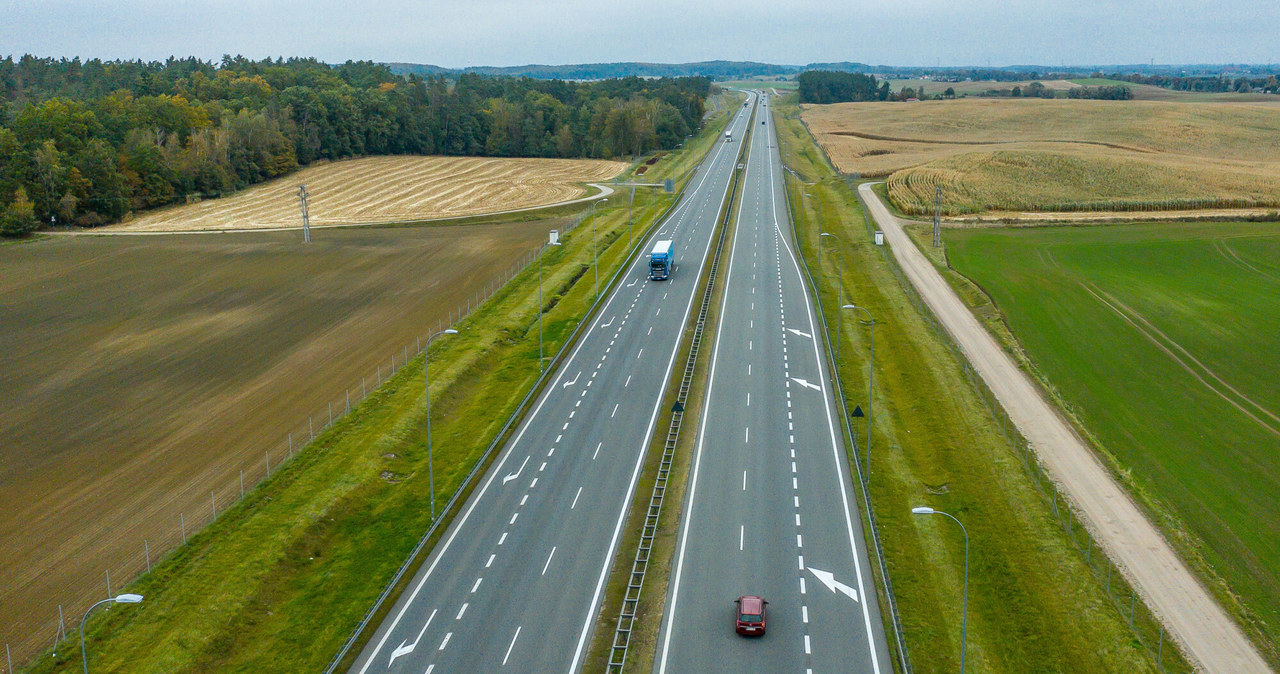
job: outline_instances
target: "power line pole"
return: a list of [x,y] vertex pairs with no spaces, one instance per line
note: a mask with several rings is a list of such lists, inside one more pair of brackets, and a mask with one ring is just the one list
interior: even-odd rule
[[308,193],[305,184],[299,185],[299,195],[304,236],[304,242],[308,244],[311,240],[309,225]]
[[935,206],[933,222],[933,247],[941,247],[940,215],[941,186],[936,187],[935,202]]

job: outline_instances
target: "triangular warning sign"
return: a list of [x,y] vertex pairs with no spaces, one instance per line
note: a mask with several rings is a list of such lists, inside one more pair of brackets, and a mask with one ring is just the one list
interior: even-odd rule
[[678,412],[684,412],[684,407],[678,400],[673,404],[672,411],[673,413]]
[[860,406],[855,406],[855,410],[852,412],[851,416],[855,418],[860,418],[865,416]]

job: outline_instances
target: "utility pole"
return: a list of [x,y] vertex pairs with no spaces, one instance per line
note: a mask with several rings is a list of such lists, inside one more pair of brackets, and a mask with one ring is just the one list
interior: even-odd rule
[[309,225],[308,193],[305,184],[299,185],[299,197],[300,201],[302,222],[304,235],[304,243],[309,243],[311,240]]
[[933,222],[933,247],[941,247],[940,214],[941,187],[937,185],[935,196],[935,206]]

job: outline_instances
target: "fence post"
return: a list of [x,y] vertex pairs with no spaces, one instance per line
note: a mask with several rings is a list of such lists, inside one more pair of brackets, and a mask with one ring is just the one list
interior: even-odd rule
[[314,440],[313,418],[310,414],[308,419],[309,435],[309,442]]
[[6,645],[6,655],[8,666],[8,673],[12,674],[13,670],[12,662],[8,643]]
[[293,451],[293,445],[291,431],[288,433],[288,437],[289,455],[292,459]]
[[184,515],[180,512],[180,523],[182,539],[183,545],[186,545],[187,541],[185,529],[185,522]]
[[266,476],[268,480],[270,476],[269,449],[264,452],[266,471]]
[[151,567],[149,551],[149,545],[148,541],[144,538],[144,555],[146,559],[147,573],[151,573]]
[[211,507],[213,520],[216,520],[217,515],[216,506],[216,501],[215,492],[211,489]]
[[109,598],[113,596],[111,590],[111,584],[110,580],[109,567],[105,571],[106,580],[107,596]]
[[1136,589],[1132,591],[1130,612],[1129,621],[1129,626],[1132,630],[1134,626],[1134,613],[1136,606]]
[[1160,633],[1158,646],[1157,659],[1157,665],[1158,669],[1162,670],[1162,655],[1164,636],[1163,623],[1160,626]]
[[365,376],[362,376],[362,392],[361,399],[364,400],[367,396],[365,378]]
[[345,392],[346,399],[346,403],[345,414],[350,414],[350,392],[348,388]]
[[326,426],[331,426],[333,422],[332,407],[332,403],[330,400],[327,404],[328,410],[328,425]]
[[244,489],[243,472],[242,468],[239,473],[240,490],[242,501],[245,495]]
[[63,608],[60,603],[59,607],[59,628],[60,640],[66,640],[65,626],[65,622],[63,614]]

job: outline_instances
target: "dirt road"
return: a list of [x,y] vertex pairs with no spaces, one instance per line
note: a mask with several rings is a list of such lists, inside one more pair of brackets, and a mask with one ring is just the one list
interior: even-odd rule
[[876,194],[865,183],[859,190],[904,272],[1035,450],[1050,476],[1063,488],[1086,525],[1161,620],[1193,662],[1206,671],[1232,673],[1271,671],[1242,631],[1220,607],[1095,456],[967,308],[934,267],[915,246]]

